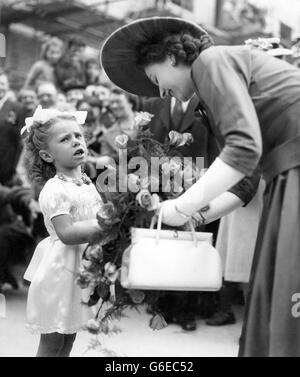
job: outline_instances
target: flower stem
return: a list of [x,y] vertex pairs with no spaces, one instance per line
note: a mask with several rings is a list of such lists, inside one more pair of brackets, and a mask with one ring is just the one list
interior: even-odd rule
[[95,316],[95,319],[97,319],[103,306],[104,302],[103,298],[100,306]]
[[88,244],[84,250],[82,256],[81,260],[82,259],[84,259],[87,251],[90,246],[90,244]]

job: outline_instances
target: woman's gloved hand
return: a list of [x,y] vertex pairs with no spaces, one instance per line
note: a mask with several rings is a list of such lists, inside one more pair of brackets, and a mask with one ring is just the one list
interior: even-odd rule
[[181,213],[177,206],[177,200],[175,199],[172,199],[161,202],[157,210],[158,215],[161,210],[162,212],[162,222],[167,225],[179,227],[185,224],[189,219],[189,217],[182,214]]

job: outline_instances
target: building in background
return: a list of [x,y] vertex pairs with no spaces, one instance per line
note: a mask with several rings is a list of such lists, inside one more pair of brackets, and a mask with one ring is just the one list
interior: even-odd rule
[[92,7],[98,11],[107,15],[118,19],[125,20],[128,18],[128,14],[133,11],[137,13],[149,8],[155,8],[156,2],[158,1],[152,0],[109,0],[105,1],[93,0],[80,0],[85,6]]
[[252,3],[263,8],[267,11],[267,26],[270,31],[273,35],[281,38],[284,42],[288,44],[292,41],[296,41],[296,39],[300,37],[300,0],[278,0],[274,1],[260,0],[248,0]]
[[[119,19],[97,9],[97,5],[86,5],[84,0],[22,0],[0,0],[0,31],[6,38],[6,58],[0,58],[0,67],[4,68],[8,75],[11,83],[12,89],[19,90],[23,84],[24,80],[29,69],[34,62],[39,59],[42,43],[50,36],[54,35],[66,41],[72,35],[79,35],[84,38],[88,46],[87,51],[87,56],[99,56],[99,47],[103,41],[111,32],[124,23],[124,20]],[[111,0],[113,3],[117,0]]]
[[239,31],[243,33],[259,31],[263,33],[278,37],[282,39],[283,43],[289,45],[300,36],[300,0],[216,0],[217,4],[217,26],[225,30],[234,32]]
[[300,34],[300,0],[29,0],[0,0],[0,31],[6,38],[6,58],[0,58],[0,67],[4,67],[9,76],[13,89],[19,89],[32,63],[39,58],[41,44],[50,35],[56,35],[60,38],[66,40],[71,35],[78,34],[85,38],[88,46],[87,54],[97,57],[102,43],[111,32],[125,23],[141,17],[160,16],[175,16],[189,19],[202,25],[212,36],[217,44],[243,44],[247,38],[267,37],[273,35],[282,37],[286,46]]
[[[6,38],[7,49],[5,58],[0,58],[0,67],[4,68],[9,76],[12,88],[16,90],[20,89],[31,65],[38,59],[43,41],[52,34],[66,41],[70,35],[78,34],[86,40],[88,47],[88,54],[98,57],[101,44],[111,32],[125,23],[140,17],[160,15],[184,17],[212,27],[208,31],[212,34],[217,43],[230,43],[226,33],[213,29],[213,16],[207,18],[208,14],[213,15],[213,10],[210,6],[215,0],[203,0],[199,1],[187,0],[176,1],[166,0],[29,0],[0,0],[0,31]],[[198,3],[203,4],[199,12]],[[201,17],[196,16],[200,13]]]

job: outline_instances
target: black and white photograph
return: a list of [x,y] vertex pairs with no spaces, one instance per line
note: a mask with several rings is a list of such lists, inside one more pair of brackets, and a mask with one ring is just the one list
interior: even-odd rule
[[245,358],[300,357],[300,0],[0,0],[0,358],[91,357],[101,359],[104,372],[139,373],[201,373],[195,359],[207,357]]

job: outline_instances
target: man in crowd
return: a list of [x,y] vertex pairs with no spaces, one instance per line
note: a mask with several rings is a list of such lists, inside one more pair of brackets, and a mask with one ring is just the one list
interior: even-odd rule
[[56,107],[58,98],[58,93],[56,88],[54,84],[50,82],[44,82],[39,85],[37,89],[37,96],[39,104],[44,108],[51,108]]
[[37,94],[36,93],[34,89],[28,88],[22,88],[19,93],[18,95],[18,99],[19,103],[24,106],[23,107],[25,112],[25,116],[28,117],[32,116],[38,104]]
[[84,61],[83,57],[86,45],[86,44],[82,38],[77,36],[73,36],[68,42],[67,50],[61,60],[57,64],[55,70],[58,85],[61,90],[65,91],[69,84],[75,80],[77,80],[79,85],[86,86],[86,77]]
[[[28,229],[37,215],[38,210],[36,204],[33,199],[33,194],[32,190],[20,186],[8,187],[0,185],[0,293],[5,283],[9,283],[14,289],[18,289],[18,284],[10,269],[12,264],[26,262],[32,251],[34,246],[34,241]],[[19,214],[21,217],[17,218]]]
[[118,153],[118,149],[115,143],[115,139],[117,135],[122,134],[126,134],[134,138],[136,134],[136,130],[133,129],[135,114],[135,104],[133,100],[133,97],[124,91],[118,88],[112,88],[109,99],[109,111],[111,115],[111,125],[108,129],[103,128],[103,135],[101,141],[101,154],[109,156],[117,159]]
[[3,283],[7,282],[17,289],[17,283],[10,271],[10,267],[11,263],[22,262],[26,256],[26,250],[29,250],[33,245],[33,240],[28,230],[32,219],[31,214],[34,207],[33,194],[30,189],[21,187],[21,182],[17,175],[16,170],[22,148],[22,144],[20,134],[20,129],[24,125],[25,113],[22,107],[16,102],[12,100],[9,94],[9,82],[7,77],[4,72],[0,72],[0,179],[0,290]]
[[11,99],[9,92],[9,84],[8,79],[4,72],[0,70],[0,159],[1,163],[0,168],[0,183],[9,186],[13,185],[16,177],[16,167],[22,150],[22,146],[20,134],[20,128],[24,125],[25,113],[21,106],[16,102]]

